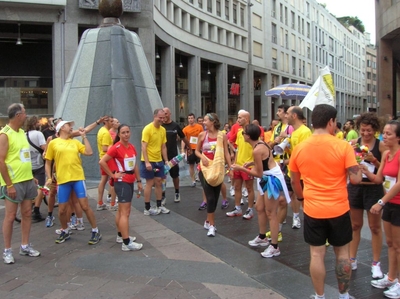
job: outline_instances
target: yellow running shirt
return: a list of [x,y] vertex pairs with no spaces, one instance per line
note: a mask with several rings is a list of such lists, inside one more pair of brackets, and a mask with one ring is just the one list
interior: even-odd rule
[[[163,160],[161,150],[162,144],[165,144],[167,142],[166,135],[166,129],[162,126],[156,128],[152,122],[143,128],[142,135],[142,141],[147,143],[147,153],[149,162],[159,162]],[[141,155],[141,161],[144,161],[143,152]]]

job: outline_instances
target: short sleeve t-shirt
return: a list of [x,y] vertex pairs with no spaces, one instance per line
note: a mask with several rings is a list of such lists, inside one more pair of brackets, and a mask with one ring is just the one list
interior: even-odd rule
[[[269,141],[274,142],[275,138],[279,136],[281,132],[286,132],[287,135],[291,135],[293,133],[294,129],[293,127],[287,124],[285,124],[281,122],[279,122],[275,127],[272,135],[271,136]],[[274,159],[275,161],[280,162],[281,158],[281,155],[274,155]],[[268,140],[265,141],[268,142]]]
[[253,149],[251,145],[247,142],[244,139],[244,137],[242,133],[243,129],[244,128],[239,128],[237,135],[236,142],[238,151],[237,152],[236,164],[240,166],[242,166],[246,163],[255,161],[254,160],[253,153]]
[[97,144],[99,155],[99,159],[100,159],[104,156],[106,152],[103,151],[102,147],[105,146],[109,147],[109,146],[113,144],[113,141],[110,133],[103,125],[103,127],[99,129],[97,136]]
[[162,125],[165,129],[166,130],[167,142],[166,141],[167,152],[168,158],[169,160],[178,155],[177,138],[178,135],[181,139],[185,137],[185,135],[180,127],[177,123],[172,121],[171,123]]
[[311,217],[319,219],[325,219],[337,217],[342,215],[350,210],[347,189],[347,168],[357,165],[353,149],[350,144],[338,139],[334,136],[327,134],[321,135],[313,135],[308,138],[295,147],[291,156],[289,164],[290,171],[299,172],[303,178],[304,186],[304,213]]
[[67,183],[72,181],[76,181],[85,180],[85,178],[81,159],[79,155],[85,153],[85,147],[82,143],[75,139],[67,139],[57,138],[50,141],[50,142],[47,148],[45,159],[48,160],[54,160],[57,167],[56,172],[57,180],[58,184],[62,184]]
[[[166,137],[166,132],[165,128],[161,126],[157,129],[152,122],[143,128],[142,135],[142,142],[147,142],[147,153],[149,162],[158,162],[162,161],[162,155],[161,151],[162,145],[167,142]],[[141,161],[145,161],[143,155],[142,151],[141,157]]]
[[[35,170],[39,169],[44,166],[44,161],[42,157],[42,154],[30,144],[30,151],[31,157],[32,169]],[[37,147],[41,148],[41,146],[46,145],[46,141],[44,136],[42,132],[34,130],[27,132],[32,143],[36,145]]]
[[[20,128],[18,132],[13,130],[10,126],[6,125],[0,132],[0,134],[6,134],[8,138],[9,147],[5,161],[10,179],[11,179],[12,183],[17,183],[27,181],[33,179],[32,171],[32,167],[30,153],[30,146],[25,135],[25,132]],[[0,174],[0,176],[1,186],[7,185]]]
[[183,132],[188,140],[190,144],[191,149],[195,150],[197,145],[199,133],[203,132],[203,128],[200,124],[194,123],[196,124],[186,126],[183,130]]
[[357,133],[355,130],[350,130],[346,136],[346,140],[349,141],[354,140],[352,139],[356,139],[358,138],[358,134]]
[[[119,172],[132,171],[134,172],[137,161],[137,153],[135,147],[129,143],[127,148],[119,142],[115,143],[107,152],[108,155],[112,157],[115,163],[116,167]],[[121,178],[117,180],[128,183],[133,183],[136,178],[135,174],[131,174],[127,173]]]

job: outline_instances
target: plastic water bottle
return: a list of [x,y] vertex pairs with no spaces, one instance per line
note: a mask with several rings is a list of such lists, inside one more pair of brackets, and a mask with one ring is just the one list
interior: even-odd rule
[[165,192],[166,188],[166,178],[163,178],[162,181],[162,191]]

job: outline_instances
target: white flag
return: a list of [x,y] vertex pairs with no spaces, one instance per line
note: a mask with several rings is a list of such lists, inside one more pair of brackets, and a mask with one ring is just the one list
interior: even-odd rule
[[316,105],[321,104],[327,104],[331,105],[335,107],[336,102],[335,99],[335,89],[330,71],[328,65],[326,67],[320,70],[320,75],[308,93],[299,106],[302,108],[307,107],[312,111]]

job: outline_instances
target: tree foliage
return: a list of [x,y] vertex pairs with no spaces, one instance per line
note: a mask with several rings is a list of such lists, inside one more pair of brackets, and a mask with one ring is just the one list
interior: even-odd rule
[[350,16],[347,16],[338,18],[337,19],[341,24],[347,28],[350,26],[353,26],[362,33],[366,32],[365,31],[365,27],[363,23],[357,16],[355,17]]

